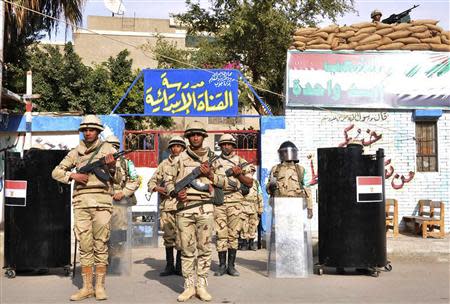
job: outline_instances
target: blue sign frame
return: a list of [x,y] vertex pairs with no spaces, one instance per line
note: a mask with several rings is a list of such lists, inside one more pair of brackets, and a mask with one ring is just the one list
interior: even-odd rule
[[144,114],[158,116],[221,116],[230,117],[238,115],[238,83],[239,71],[228,69],[214,69],[210,70],[188,69],[147,69],[143,70],[144,82]]

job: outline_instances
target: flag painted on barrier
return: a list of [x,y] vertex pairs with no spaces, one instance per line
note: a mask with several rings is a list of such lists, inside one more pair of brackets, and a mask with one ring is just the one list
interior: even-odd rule
[[376,202],[382,202],[383,198],[382,176],[356,176],[357,203]]
[[25,207],[26,205],[27,183],[27,181],[17,180],[5,180],[5,206],[14,206]]

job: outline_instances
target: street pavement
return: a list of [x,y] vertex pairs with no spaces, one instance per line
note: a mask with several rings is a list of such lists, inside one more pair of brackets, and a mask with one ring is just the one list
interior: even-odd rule
[[[218,267],[216,251],[214,255],[208,288],[213,297],[212,303],[434,303],[449,303],[449,278],[450,274],[449,259],[449,239],[422,239],[416,236],[400,235],[396,240],[388,236],[388,257],[393,267],[392,272],[382,271],[378,278],[350,272],[344,275],[337,275],[333,269],[326,269],[324,276],[314,275],[304,279],[268,279],[266,271],[267,251],[263,249],[256,251],[238,251],[237,268],[241,273],[241,277],[215,277],[212,271]],[[183,279],[177,276],[159,277],[159,272],[164,269],[164,248],[136,248],[132,250],[133,258],[131,276],[108,276],[106,285],[109,297],[106,303],[176,303],[177,296],[183,289]],[[69,302],[68,298],[82,284],[78,269],[76,278],[65,277],[62,269],[54,269],[47,275],[24,275],[11,279],[1,276],[0,303],[62,303]],[[81,303],[96,303],[95,299],[87,299]],[[197,299],[192,299],[187,303],[202,303]]]

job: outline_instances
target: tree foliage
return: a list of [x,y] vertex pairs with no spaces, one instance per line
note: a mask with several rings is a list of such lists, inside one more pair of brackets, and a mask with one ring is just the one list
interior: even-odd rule
[[258,90],[259,95],[278,113],[282,112],[282,99],[280,95],[283,91],[286,56],[286,51],[291,41],[291,36],[294,29],[299,26],[314,26],[325,17],[335,21],[337,16],[352,10],[353,0],[307,0],[303,1],[289,0],[210,0],[210,9],[201,8],[199,2],[187,0],[188,12],[175,16],[188,27],[188,32],[193,35],[203,35],[207,33],[214,38],[219,49],[223,51],[222,55],[223,61],[234,62],[240,62],[247,71],[247,75]]
[[[72,43],[68,43],[62,47],[47,45],[35,45],[27,50],[25,61],[11,66],[13,74],[8,85],[14,92],[25,92],[25,73],[30,69],[33,73],[33,93],[42,95],[33,102],[39,112],[80,112],[80,114],[109,114],[137,76],[139,71],[132,71],[132,59],[128,58],[129,54],[128,50],[123,50],[115,57],[111,57],[106,61],[93,67],[86,66],[82,63],[81,58],[74,52]],[[139,80],[116,112],[119,113],[143,113],[143,82]],[[126,118],[127,128],[133,129],[140,128],[160,126],[170,127],[172,122],[170,118],[153,118],[149,119],[141,118]]]

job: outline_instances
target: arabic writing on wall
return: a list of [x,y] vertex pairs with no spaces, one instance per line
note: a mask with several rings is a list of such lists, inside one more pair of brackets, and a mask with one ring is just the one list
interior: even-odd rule
[[175,115],[182,116],[186,115],[207,116],[237,116],[238,102],[238,89],[237,72],[232,70],[211,70],[215,72],[199,70],[148,70],[144,73],[145,95],[145,101],[144,106],[146,114],[159,115]]
[[359,113],[346,114],[342,114],[332,113],[329,115],[327,115],[321,119],[321,122],[335,122],[333,121],[342,122],[346,122],[344,121],[353,122],[371,122],[384,121],[388,119],[389,115],[387,112],[369,113],[364,114],[357,112]]

